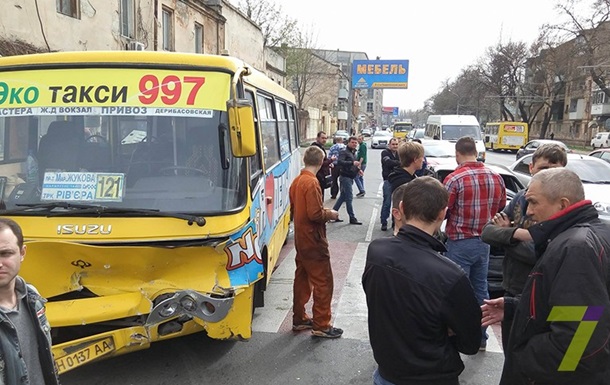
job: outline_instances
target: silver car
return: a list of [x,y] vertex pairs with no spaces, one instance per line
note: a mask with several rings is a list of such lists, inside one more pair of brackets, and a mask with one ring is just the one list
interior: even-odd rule
[[[586,199],[591,200],[598,211],[600,219],[610,223],[610,163],[591,156],[571,153],[567,155],[568,162],[566,168],[576,173],[580,178],[583,184]],[[529,171],[529,166],[532,161],[532,154],[524,156],[508,167],[519,177],[523,184],[527,186],[532,177]]]
[[392,133],[388,131],[378,130],[373,134],[371,142],[371,148],[375,149],[380,148],[387,148],[389,143],[390,139],[392,139],[393,135]]

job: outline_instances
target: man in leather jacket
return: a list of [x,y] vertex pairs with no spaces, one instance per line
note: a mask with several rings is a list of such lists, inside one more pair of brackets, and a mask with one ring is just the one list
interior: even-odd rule
[[51,342],[50,327],[45,314],[44,300],[32,285],[27,284],[18,274],[26,251],[20,226],[12,220],[7,218],[0,218],[0,369],[0,384],[5,385],[32,384],[59,384],[56,369],[51,351]]

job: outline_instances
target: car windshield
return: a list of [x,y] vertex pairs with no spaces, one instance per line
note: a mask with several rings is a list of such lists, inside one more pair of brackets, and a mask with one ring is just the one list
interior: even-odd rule
[[480,127],[475,125],[442,125],[442,140],[457,140],[462,137],[466,136],[471,137],[476,140],[481,140],[481,136]]
[[395,124],[394,127],[394,131],[397,132],[406,132],[412,129],[412,125],[410,124],[400,124],[402,125]]
[[441,142],[435,142],[433,143],[428,143],[424,144],[424,152],[426,157],[435,158],[442,158],[455,157],[455,146],[453,143]]
[[393,135],[389,132],[387,131],[376,131],[374,134],[375,137],[386,137],[391,136]]
[[605,182],[610,183],[610,164],[601,160],[583,159],[569,159],[568,163],[566,167],[576,173],[584,183],[603,183]]

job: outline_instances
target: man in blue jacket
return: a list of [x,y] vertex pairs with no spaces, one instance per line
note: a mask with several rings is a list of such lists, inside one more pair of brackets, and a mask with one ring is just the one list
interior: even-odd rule
[[459,353],[474,354],[478,351],[482,332],[480,325],[481,312],[469,280],[464,271],[457,265],[441,255],[447,249],[433,236],[445,218],[449,194],[439,181],[431,177],[420,177],[405,185],[402,201],[399,205],[405,222],[396,236],[376,239],[369,246],[362,281],[367,300],[370,341],[378,367],[373,376],[375,385],[409,384],[428,385],[459,385],[458,377],[464,367]]
[[55,366],[51,351],[51,342],[50,327],[45,314],[44,300],[38,293],[34,287],[26,283],[18,274],[26,251],[20,226],[12,220],[7,218],[0,218],[0,384],[47,384],[59,384]]
[[483,312],[482,325],[490,325],[514,314],[501,381],[502,385],[557,384],[610,384],[610,350],[609,346],[610,326],[610,228],[598,219],[598,213],[591,201],[585,200],[583,186],[577,174],[564,168],[555,168],[538,172],[532,179],[526,194],[528,205],[527,213],[536,223],[527,229],[534,243],[537,261],[530,274],[520,298],[505,297],[486,301],[482,308]]

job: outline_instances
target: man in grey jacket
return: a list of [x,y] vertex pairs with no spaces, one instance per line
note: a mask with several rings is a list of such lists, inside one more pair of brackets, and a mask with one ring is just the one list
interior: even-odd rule
[[[496,214],[483,230],[481,239],[493,247],[503,248],[505,252],[503,260],[503,280],[502,284],[506,297],[515,297],[520,296],[528,276],[536,261],[533,241],[518,241],[518,235],[522,234],[528,239],[530,234],[526,231],[533,222],[527,214],[527,202],[525,198],[526,189],[518,192],[508,205],[500,213]],[[564,167],[567,163],[567,156],[564,148],[556,144],[544,144],[537,149],[533,155],[529,170],[532,176],[542,170],[559,167]],[[502,338],[503,346],[507,346],[512,318],[506,317],[502,322]]]
[[21,228],[16,222],[7,218],[0,218],[0,384],[4,385],[33,384],[41,384],[52,385],[59,384],[57,373],[51,351],[51,342],[50,327],[45,314],[44,300],[32,285],[27,284],[18,274],[26,252]]

